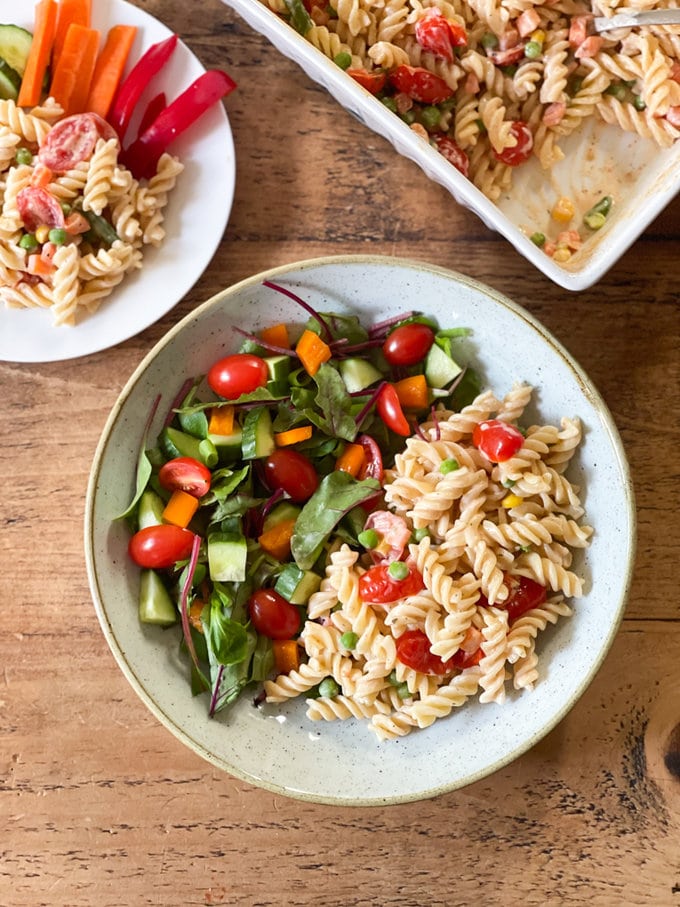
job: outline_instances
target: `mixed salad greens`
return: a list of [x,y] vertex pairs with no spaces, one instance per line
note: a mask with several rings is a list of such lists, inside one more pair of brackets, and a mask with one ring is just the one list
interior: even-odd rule
[[[288,289],[266,281],[265,285],[294,299],[307,312],[306,322],[297,325],[277,324],[254,335],[243,332],[239,351],[212,363],[206,374],[188,381],[179,393],[155,442],[149,445],[147,428],[138,463],[135,496],[123,515],[132,530],[128,554],[141,569],[139,612],[141,622],[167,627],[182,624],[181,648],[189,660],[193,693],[208,693],[210,716],[234,701],[246,686],[298,667],[299,640],[308,598],[319,589],[331,547],[341,541],[362,550],[380,547],[380,524],[370,517],[383,510],[381,487],[384,471],[436,401],[456,410],[470,402],[481,388],[476,373],[456,362],[456,343],[470,331],[461,327],[442,329],[426,315],[413,312],[367,327],[354,314],[318,313]],[[409,585],[409,570],[399,561],[384,582]],[[160,402],[156,399],[149,420],[149,426]]]

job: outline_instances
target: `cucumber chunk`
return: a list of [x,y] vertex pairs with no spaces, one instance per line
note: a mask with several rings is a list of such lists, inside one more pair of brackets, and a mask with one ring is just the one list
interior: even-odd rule
[[239,458],[241,454],[242,432],[241,428],[236,428],[230,435],[219,435],[211,433],[208,434],[208,440],[211,441],[217,451],[219,460],[222,461],[232,461]]
[[10,67],[4,59],[0,58],[0,99],[16,101],[21,85],[21,77],[17,71]]
[[271,418],[268,407],[258,407],[248,412],[243,424],[242,449],[242,455],[245,460],[268,457],[274,450],[275,444]]
[[19,76],[23,77],[33,38],[32,34],[24,28],[11,24],[0,24],[0,56]]
[[348,393],[355,393],[360,391],[379,381],[384,377],[380,371],[371,363],[363,359],[356,357],[351,357],[340,361],[339,366],[340,373]]
[[214,532],[209,535],[207,542],[208,563],[210,576],[213,581],[227,582],[231,581],[238,582],[243,582],[246,578],[247,542],[244,536],[235,532]]
[[281,354],[265,357],[264,360],[267,365],[270,381],[277,383],[281,382],[286,383],[290,372],[290,364],[291,360],[289,356]]
[[461,373],[462,369],[447,353],[434,343],[428,353],[425,362],[425,374],[429,387],[442,388],[446,387]]
[[275,591],[292,604],[297,605],[306,604],[312,594],[318,591],[322,579],[320,575],[310,570],[304,570],[290,562],[284,569],[278,578],[274,587]]
[[142,623],[164,626],[170,626],[177,622],[178,614],[171,597],[157,573],[150,569],[142,569],[140,579],[139,618]]
[[152,488],[147,488],[142,494],[139,501],[137,519],[139,530],[150,526],[162,525],[162,515],[165,505],[162,498]]
[[161,433],[159,440],[159,445],[164,455],[170,459],[182,456],[191,457],[211,468],[217,464],[218,454],[214,444],[209,438],[201,439],[168,425]]

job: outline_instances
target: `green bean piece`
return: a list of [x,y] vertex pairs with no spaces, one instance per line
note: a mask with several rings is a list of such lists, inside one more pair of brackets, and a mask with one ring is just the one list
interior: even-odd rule
[[409,699],[412,695],[411,691],[409,690],[407,682],[400,682],[396,687],[396,693],[400,699]]
[[599,212],[591,214],[586,214],[584,217],[584,222],[587,227],[592,230],[598,230],[602,228],[606,221],[606,216]]
[[102,216],[98,215],[91,211],[82,211],[83,214],[90,224],[91,230],[95,237],[108,246],[110,246],[120,239],[114,228]]

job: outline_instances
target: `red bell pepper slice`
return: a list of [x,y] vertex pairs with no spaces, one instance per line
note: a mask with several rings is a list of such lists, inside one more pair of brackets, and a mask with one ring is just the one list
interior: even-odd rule
[[121,155],[121,160],[137,179],[149,179],[155,174],[159,159],[171,143],[215,103],[235,89],[237,85],[225,72],[218,70],[209,70],[196,79],[190,86],[161,112],[152,123]]
[[148,128],[167,105],[167,99],[164,92],[160,92],[151,99],[147,105],[141,118],[139,125],[138,134],[141,134]]
[[178,42],[178,36],[174,34],[166,39],[151,46],[141,57],[121,84],[115,97],[107,119],[116,132],[122,142],[141,95],[151,80],[167,63],[175,49]]

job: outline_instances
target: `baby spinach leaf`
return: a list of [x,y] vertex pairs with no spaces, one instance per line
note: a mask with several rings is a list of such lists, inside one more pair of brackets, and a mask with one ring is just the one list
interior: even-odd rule
[[312,496],[302,509],[296,523],[291,543],[291,552],[298,566],[302,569],[310,569],[318,558],[322,548],[345,513],[357,505],[373,496],[380,488],[380,483],[373,479],[356,480],[346,472],[336,470],[325,476]]

